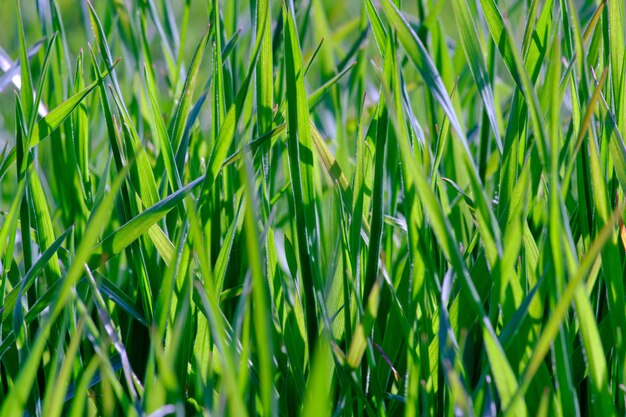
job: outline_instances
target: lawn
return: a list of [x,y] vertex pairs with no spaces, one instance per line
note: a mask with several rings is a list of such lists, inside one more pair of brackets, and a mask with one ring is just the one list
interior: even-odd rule
[[0,0],[0,416],[321,416],[617,416],[626,414],[626,9],[624,0],[155,0]]

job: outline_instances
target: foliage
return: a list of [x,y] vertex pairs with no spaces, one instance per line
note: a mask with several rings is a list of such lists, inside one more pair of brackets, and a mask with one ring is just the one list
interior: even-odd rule
[[626,414],[626,226],[626,69],[624,7],[623,0],[425,0],[277,1],[159,0],[90,2],[6,0],[0,7],[0,47],[0,417],[20,415],[281,415],[285,416],[620,415]]

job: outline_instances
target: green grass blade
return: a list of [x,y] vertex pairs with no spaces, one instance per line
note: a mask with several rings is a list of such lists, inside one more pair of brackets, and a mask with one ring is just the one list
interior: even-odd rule
[[318,329],[314,289],[316,285],[316,276],[313,265],[316,261],[317,230],[314,204],[315,198],[315,192],[313,182],[313,153],[308,108],[304,83],[303,59],[297,34],[293,4],[289,7],[283,6],[283,12],[285,24],[286,49],[285,53],[287,109],[288,142],[289,162],[293,198],[296,214],[296,225],[300,266],[305,294],[305,307],[307,322],[308,347],[311,355],[317,339]]
[[183,200],[189,193],[203,182],[204,177],[200,177],[185,186],[134,217],[117,230],[102,240],[96,248],[102,248],[102,255],[98,256],[97,263],[102,256],[106,259],[119,253],[132,243],[163,217],[170,211],[183,201]]
[[385,0],[382,2],[385,13],[391,24],[396,30],[398,35],[398,39],[409,57],[422,76],[429,90],[441,106],[449,120],[453,129],[461,139],[462,143],[467,147],[465,139],[465,133],[462,129],[451,101],[444,85],[441,77],[422,42],[411,27],[397,7],[389,0]]
[[489,76],[480,45],[478,35],[466,0],[454,0],[452,3],[455,17],[459,31],[462,45],[471,71],[482,99],[500,152],[502,152],[502,142],[495,112],[495,104]]

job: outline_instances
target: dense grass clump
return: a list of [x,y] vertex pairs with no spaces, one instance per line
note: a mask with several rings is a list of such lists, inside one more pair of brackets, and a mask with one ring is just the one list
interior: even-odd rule
[[112,1],[0,0],[0,416],[118,415],[303,416],[610,416],[626,414],[626,197],[626,41],[624,0],[118,0]]

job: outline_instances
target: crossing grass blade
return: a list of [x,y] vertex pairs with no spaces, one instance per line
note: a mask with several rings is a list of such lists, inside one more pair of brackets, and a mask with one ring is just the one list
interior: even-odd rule
[[111,256],[115,256],[127,247],[170,211],[183,201],[186,196],[203,182],[204,177],[200,177],[190,183],[174,193],[145,210],[130,220],[117,230],[102,240],[97,246],[97,248],[102,248],[102,254],[95,257],[98,259],[107,259]]

